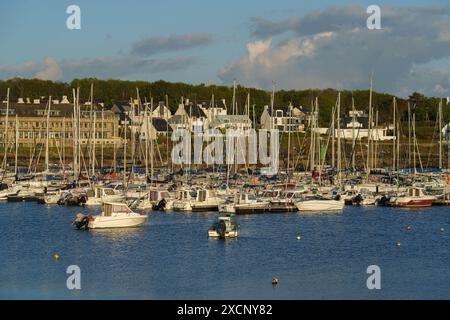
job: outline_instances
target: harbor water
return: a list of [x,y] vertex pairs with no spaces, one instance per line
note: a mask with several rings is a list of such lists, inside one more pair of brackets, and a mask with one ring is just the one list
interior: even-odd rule
[[[226,241],[207,239],[207,228],[217,220],[218,213],[150,213],[148,222],[141,228],[85,231],[76,230],[71,224],[76,213],[97,214],[101,209],[41,205],[33,202],[13,203],[0,203],[0,299],[359,299],[450,299],[450,207],[437,207],[418,209],[399,209],[383,207],[345,207],[343,214],[304,214],[296,213],[251,215],[234,217],[242,225],[239,239]],[[81,290],[67,290],[67,267],[71,265],[78,265],[81,271]],[[366,283],[368,277],[367,268],[372,265],[380,266],[381,273],[381,290],[368,290]],[[271,285],[274,277],[279,280],[278,285]]]

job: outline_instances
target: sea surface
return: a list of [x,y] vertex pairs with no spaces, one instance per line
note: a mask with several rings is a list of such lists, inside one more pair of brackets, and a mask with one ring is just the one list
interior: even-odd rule
[[[450,299],[450,207],[436,207],[417,210],[379,207],[345,207],[343,214],[304,214],[294,213],[239,216],[234,218],[241,224],[241,236],[236,240],[213,240],[207,238],[207,229],[218,217],[218,213],[151,213],[147,224],[140,228],[118,230],[88,231],[75,230],[71,225],[76,213],[97,214],[101,209],[51,206],[34,203],[0,203],[0,299]],[[69,276],[66,272],[69,265],[78,265],[81,271],[81,290],[69,290],[65,284]],[[368,278],[367,267],[375,264],[381,269],[381,290],[368,290],[366,283]],[[274,277],[279,280],[278,286],[271,283]],[[55,254],[59,255],[59,260],[54,259]]]

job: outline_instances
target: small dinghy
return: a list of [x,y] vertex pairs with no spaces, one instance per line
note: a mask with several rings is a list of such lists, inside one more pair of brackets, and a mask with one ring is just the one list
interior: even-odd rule
[[237,238],[239,235],[239,231],[240,227],[238,223],[232,221],[230,216],[221,216],[223,217],[219,217],[219,221],[213,224],[208,230],[208,236],[212,238],[219,238],[223,239],[230,238]]

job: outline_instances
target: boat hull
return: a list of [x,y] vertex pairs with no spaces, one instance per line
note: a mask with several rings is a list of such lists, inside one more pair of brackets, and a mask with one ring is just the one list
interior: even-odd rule
[[297,203],[296,205],[298,210],[302,212],[328,212],[332,211],[336,212],[344,210],[343,209],[345,204],[344,201],[330,200],[305,200],[307,201],[302,201]]
[[133,217],[96,217],[94,221],[89,221],[88,228],[91,229],[98,229],[121,228],[125,228],[136,227],[144,223],[147,219],[146,214],[141,216]]

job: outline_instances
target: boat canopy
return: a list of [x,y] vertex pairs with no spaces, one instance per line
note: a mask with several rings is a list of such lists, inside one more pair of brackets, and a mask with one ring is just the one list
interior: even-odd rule
[[125,212],[132,212],[130,208],[125,204],[121,203],[104,203],[103,212],[104,216],[110,216],[114,213]]

